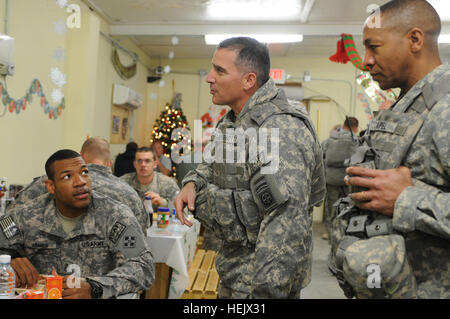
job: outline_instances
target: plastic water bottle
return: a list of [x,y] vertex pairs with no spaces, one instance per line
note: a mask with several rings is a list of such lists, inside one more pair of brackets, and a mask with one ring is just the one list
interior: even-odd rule
[[180,221],[179,220],[176,215],[176,210],[175,207],[172,211],[172,216],[171,214],[172,218],[171,223],[173,223],[175,225],[181,225]]
[[150,221],[150,225],[153,225],[153,213],[154,213],[152,205],[151,198],[150,196],[146,196],[145,198],[145,202],[144,202],[146,210],[149,215]]
[[15,295],[15,273],[13,269],[10,264],[11,260],[11,256],[7,255],[0,255],[0,299],[14,299]]

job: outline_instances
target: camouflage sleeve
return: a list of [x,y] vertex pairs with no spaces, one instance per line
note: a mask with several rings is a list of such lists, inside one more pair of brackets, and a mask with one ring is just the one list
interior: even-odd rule
[[[404,190],[396,201],[393,218],[393,224],[396,229],[406,232],[417,230],[436,236],[450,239],[450,194],[448,191],[450,188],[450,155],[450,93],[447,97],[442,99],[433,109],[429,114],[420,134],[430,135],[431,140],[428,146],[423,148],[430,154],[417,154],[420,159],[421,165],[429,166],[435,173],[440,175],[435,182],[438,185],[443,185],[438,189],[423,181],[415,180],[414,187],[409,187]],[[447,191],[441,191],[445,188]]]
[[409,232],[417,230],[436,236],[450,239],[450,193],[445,193],[437,189],[433,190],[415,186],[409,187],[403,191],[397,200],[395,206],[393,221],[393,227],[403,232]]
[[45,185],[45,181],[48,177],[45,175],[38,177],[34,178],[32,182],[25,186],[23,190],[19,192],[14,201],[8,206],[7,211],[17,206],[25,203],[30,200],[37,198],[43,194],[48,193]]
[[9,210],[7,214],[0,217],[0,255],[7,254],[14,258],[25,256],[24,247],[24,241],[23,232],[20,231],[18,216],[16,215],[16,211],[22,207],[18,205],[13,209]]
[[135,293],[141,290],[145,290],[150,288],[154,281],[155,275],[155,267],[153,257],[150,251],[144,234],[136,218],[132,213],[130,209],[124,205],[118,208],[122,211],[121,218],[116,220],[112,225],[109,232],[109,241],[115,256],[117,267],[104,276],[94,277],[88,278],[101,284],[103,288],[103,294],[102,298],[109,298],[129,293]]
[[212,170],[209,164],[208,164],[204,162],[203,163],[198,165],[196,169],[194,170],[189,171],[183,179],[182,184],[183,188],[187,183],[191,182],[194,182],[196,186],[196,190],[197,192],[205,187],[208,183],[212,181]]
[[159,185],[160,191],[160,196],[167,202],[166,204],[172,200],[177,192],[180,190],[178,185],[173,179],[168,177],[169,178],[162,178],[160,182],[161,182],[161,185]]
[[[264,126],[279,128],[279,166],[273,177],[277,181],[278,189],[283,196],[287,198],[287,202],[272,211],[264,214],[264,218],[259,229],[259,233],[255,248],[255,252],[253,277],[251,283],[251,297],[256,298],[289,298],[294,287],[304,287],[309,282],[312,258],[312,208],[308,204],[310,199],[311,185],[315,163],[315,155],[319,147],[314,141],[312,134],[301,120],[291,117],[274,117]],[[277,154],[271,154],[274,158]]]

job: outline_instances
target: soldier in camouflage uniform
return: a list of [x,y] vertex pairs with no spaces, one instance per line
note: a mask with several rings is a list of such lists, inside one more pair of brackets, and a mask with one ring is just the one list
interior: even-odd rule
[[150,196],[152,201],[154,211],[156,211],[159,206],[164,207],[168,207],[170,202],[171,202],[179,191],[179,187],[175,180],[161,173],[154,171],[157,165],[155,160],[156,156],[155,152],[150,147],[142,147],[137,149],[134,164],[136,169],[136,173],[129,173],[121,176],[120,178],[131,186],[138,194],[142,201],[144,201],[146,196]]
[[[174,201],[178,217],[185,225],[192,225],[183,215],[182,211],[185,204],[206,227],[213,230],[224,242],[216,258],[216,266],[220,277],[219,298],[299,298],[301,289],[308,285],[311,279],[312,253],[312,215],[313,207],[321,204],[325,194],[325,186],[322,153],[316,134],[307,114],[289,104],[283,91],[277,88],[269,77],[270,61],[267,47],[251,38],[233,38],[221,42],[213,58],[213,66],[206,79],[210,86],[214,104],[229,105],[232,109],[218,124],[211,143],[205,149],[203,163],[196,169],[189,172],[183,180],[183,189]],[[237,156],[237,161],[233,158],[224,160],[226,153]]]
[[[355,166],[347,169],[346,183],[352,187],[364,188],[352,191],[351,199],[356,201],[360,210],[372,212],[391,221],[394,235],[389,238],[396,240],[387,246],[369,245],[369,241],[376,241],[377,237],[370,238],[366,243],[360,241],[349,247],[344,269],[352,271],[369,262],[369,258],[384,260],[394,251],[398,251],[397,260],[406,254],[405,269],[412,268],[412,273],[407,280],[407,271],[399,274],[400,278],[396,279],[392,275],[400,265],[391,269],[381,269],[381,292],[388,297],[450,298],[450,193],[450,67],[441,63],[437,41],[441,28],[441,22],[438,14],[428,2],[419,0],[396,1],[381,6],[381,28],[373,28],[366,24],[364,31],[364,41],[366,48],[365,64],[382,89],[401,87],[400,99],[390,109],[381,111],[377,119],[371,122],[364,138],[364,144],[372,149],[365,153],[358,153],[351,159]],[[371,289],[363,289],[366,284],[364,276],[359,279],[353,275],[347,277],[359,291],[356,295],[363,298],[372,297]],[[391,286],[393,292],[388,289],[393,280],[398,282]]]
[[[129,207],[136,217],[145,235],[147,230],[150,225],[150,219],[142,201],[134,189],[125,182],[112,174],[111,167],[112,162],[110,158],[110,149],[109,144],[105,139],[98,137],[94,137],[86,140],[83,144],[81,150],[81,155],[87,165],[92,183],[92,189],[97,192],[123,204]],[[20,192],[14,202],[10,205],[8,209],[35,198],[47,192],[45,185],[46,175],[36,178]]]
[[[33,286],[38,281],[38,274],[51,274],[53,269],[59,274],[64,276],[63,298],[108,298],[129,293],[135,293],[152,285],[155,273],[153,258],[147,246],[146,239],[136,218],[128,207],[91,190],[91,185],[87,167],[80,155],[72,150],[60,150],[51,156],[46,164],[46,172],[49,179],[45,181],[48,193],[16,206],[0,219],[0,253],[12,255],[11,264],[16,273],[18,287]],[[80,282],[72,281],[69,275],[81,276]]]
[[328,239],[331,247],[329,262],[329,267],[332,272],[335,267],[333,257],[338,241],[342,235],[336,221],[336,208],[333,206],[340,197],[345,197],[348,193],[348,187],[345,185],[344,178],[346,174],[345,170],[348,166],[344,163],[350,158],[355,149],[358,144],[358,137],[357,133],[359,123],[357,119],[353,117],[347,117],[346,120],[339,131],[332,131],[330,138],[322,142],[322,148],[324,156],[324,160],[327,191],[324,206],[324,223],[326,227],[326,236],[322,236],[323,239]]

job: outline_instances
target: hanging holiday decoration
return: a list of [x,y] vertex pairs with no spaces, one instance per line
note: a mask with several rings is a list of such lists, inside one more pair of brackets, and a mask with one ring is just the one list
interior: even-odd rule
[[365,72],[361,72],[357,77],[356,82],[364,88],[365,92],[373,101],[379,105],[388,100],[388,98],[396,100],[397,98],[396,94],[389,88],[386,92],[388,96],[386,96],[379,86],[372,78],[369,73]]
[[[165,109],[162,111],[153,128],[151,143],[155,141],[161,141],[161,145],[163,146],[165,155],[169,157],[174,150],[180,155],[181,144],[191,150],[191,142],[187,120],[180,106],[181,104],[181,93],[175,93],[171,104],[166,104]],[[176,176],[175,166],[172,170],[173,176]],[[177,129],[177,130],[173,135],[172,132]]]
[[27,105],[31,104],[33,99],[33,95],[37,95],[40,99],[40,104],[43,109],[45,114],[49,114],[48,115],[50,119],[57,119],[62,113],[62,111],[65,107],[65,99],[63,93],[55,93],[55,96],[51,95],[53,99],[59,100],[59,103],[54,107],[50,106],[41,84],[38,79],[34,79],[31,84],[27,92],[23,97],[19,99],[15,99],[11,98],[4,85],[1,81],[0,84],[0,98],[4,106],[8,108],[9,112],[13,112],[15,111],[17,115],[22,111],[26,110]]
[[210,133],[207,129],[211,128],[215,128],[220,119],[228,112],[229,108],[230,107],[224,106],[213,105],[209,107],[208,112],[207,112],[201,116],[202,125],[202,129],[205,130],[203,138],[207,140],[209,140],[211,136],[211,131]]
[[349,61],[351,61],[353,65],[357,68],[362,71],[369,71],[369,69],[363,65],[363,61],[358,52],[352,35],[343,33],[340,40],[338,41],[337,48],[337,53],[329,58],[331,61],[345,64]]
[[134,63],[132,65],[128,66],[124,66],[121,62],[116,48],[113,48],[112,55],[112,62],[115,69],[119,75],[122,79],[127,80],[131,78],[136,75],[137,71],[137,63],[136,59],[134,59]]
[[366,96],[363,95],[365,94],[359,93],[358,92],[357,98],[361,103],[362,101],[362,107],[364,108],[365,112],[367,115],[368,120],[372,120],[373,118],[373,113],[368,100]]

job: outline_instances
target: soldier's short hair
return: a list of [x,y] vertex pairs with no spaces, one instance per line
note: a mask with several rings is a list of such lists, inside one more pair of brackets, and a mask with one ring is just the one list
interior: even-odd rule
[[[90,159],[97,159],[102,161],[106,163],[110,160],[111,157],[110,146],[109,142],[105,139],[101,137],[91,137],[84,142],[81,149],[81,154],[88,157]],[[86,160],[88,163],[89,161],[87,158]]]
[[137,147],[136,153],[149,152],[153,154],[153,159],[156,160],[156,154],[154,150],[150,147],[139,147],[138,149]]
[[63,149],[57,151],[51,155],[48,159],[45,164],[45,169],[47,176],[49,179],[54,181],[54,162],[57,161],[81,157],[81,155],[77,152],[73,150],[69,149]]
[[[359,122],[357,118],[353,117],[349,117],[345,120],[343,126],[345,127],[353,129],[358,128],[359,124]],[[350,128],[348,124],[349,122],[350,126]],[[348,119],[348,121],[347,123],[347,119]]]
[[223,41],[218,45],[218,49],[228,49],[235,50],[237,54],[235,65],[243,71],[248,72],[254,72],[257,77],[257,82],[260,87],[269,80],[270,68],[270,58],[267,46],[252,38],[246,37],[233,37]]

